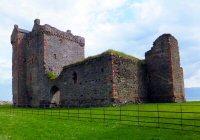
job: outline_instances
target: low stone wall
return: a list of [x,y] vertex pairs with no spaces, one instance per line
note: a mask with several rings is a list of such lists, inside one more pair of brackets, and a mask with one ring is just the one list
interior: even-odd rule
[[80,103],[80,106],[87,106],[91,105],[95,106],[97,105],[102,106],[111,104],[110,100],[111,101],[113,97],[112,92],[113,94],[112,84],[113,80],[112,79],[111,58],[111,54],[105,54],[107,55],[100,56],[95,58],[89,59],[79,63],[68,66],[62,71],[60,76],[55,80],[52,82],[49,91],[54,86],[58,87],[59,91],[60,89],[60,93],[61,105],[63,105],[78,106]]

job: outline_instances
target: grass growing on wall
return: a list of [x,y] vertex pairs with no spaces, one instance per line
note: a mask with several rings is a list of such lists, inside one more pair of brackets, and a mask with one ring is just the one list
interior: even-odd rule
[[81,64],[79,63],[84,63],[85,62],[99,57],[110,54],[118,55],[119,56],[126,59],[129,59],[143,63],[144,63],[144,60],[141,60],[133,56],[126,54],[122,52],[117,51],[110,49],[100,54],[92,56],[90,56],[84,59],[68,65],[64,66],[63,69],[76,65]]
[[[200,139],[200,133],[196,132],[177,130],[169,129],[165,129],[146,127],[131,126],[123,125],[119,126],[119,121],[117,122],[108,119],[114,119],[115,117],[120,121],[120,117],[115,115],[120,114],[117,111],[119,107],[107,107],[91,108],[92,119],[85,116],[85,112],[86,113],[91,111],[86,108],[81,108],[78,110],[77,108],[63,109],[59,109],[21,108],[17,108],[13,109],[9,106],[0,106],[0,140],[21,140],[25,139],[30,140],[34,140],[38,139],[45,140],[99,140],[170,140],[196,140]],[[142,112],[143,110],[147,110],[151,111],[157,109],[157,104],[144,104],[139,106],[140,110],[141,110],[140,116],[151,116],[153,117],[157,115],[157,113],[147,112]],[[178,114],[172,114],[164,112],[160,112],[159,116],[172,117],[176,118],[181,117],[191,119],[200,117],[200,115],[190,115],[184,114],[181,116]],[[180,111],[179,106],[172,106],[178,104],[159,104],[159,110]],[[192,111],[199,112],[199,106],[186,106],[182,108],[182,112],[187,112]],[[123,110],[134,110],[138,108],[138,105],[127,105],[120,108]],[[133,112],[121,111],[122,115],[137,115],[137,112],[131,111]],[[158,121],[154,118],[144,118],[145,121]],[[200,105],[199,102],[194,103],[184,103],[184,105]],[[105,122],[104,119],[104,115],[94,115],[97,114],[102,114],[105,109],[106,111]],[[180,123],[179,120],[171,120],[170,122]],[[199,125],[200,121],[195,121],[193,125]],[[79,117],[86,117],[84,118],[78,118],[76,112],[80,112]],[[175,128],[181,127],[176,125],[171,128]],[[167,123],[170,120],[163,120],[162,121]],[[135,120],[132,116],[129,120]],[[134,122],[126,122],[130,124],[134,124]],[[108,114],[112,114],[113,116],[108,116]],[[127,118],[121,118],[122,119],[129,119]],[[110,111],[112,110],[117,110],[115,111]],[[68,117],[68,112],[70,114]],[[103,119],[96,119],[101,118]]]
[[52,72],[48,72],[47,75],[49,79],[53,79],[52,80],[57,78],[59,76],[57,75]]

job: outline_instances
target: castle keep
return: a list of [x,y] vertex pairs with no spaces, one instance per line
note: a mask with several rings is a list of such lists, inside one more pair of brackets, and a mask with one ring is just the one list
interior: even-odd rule
[[153,46],[149,51],[145,53],[145,60],[141,60],[117,51],[109,50],[99,55],[89,57],[85,59],[84,55],[85,39],[82,37],[73,35],[70,30],[63,32],[49,25],[40,25],[39,19],[35,19],[32,31],[28,31],[21,29],[15,24],[11,37],[11,42],[13,50],[12,61],[12,82],[13,102],[14,106],[29,106],[36,107],[45,105],[50,107],[57,106],[91,106],[101,106],[125,104],[129,103],[152,102],[185,102],[183,74],[183,70],[180,66],[180,61],[178,43],[176,39],[171,34],[163,34],[154,41]]

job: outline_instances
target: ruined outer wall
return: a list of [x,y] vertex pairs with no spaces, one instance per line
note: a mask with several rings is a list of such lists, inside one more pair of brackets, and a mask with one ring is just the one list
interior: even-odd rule
[[113,55],[112,58],[112,66],[113,70],[114,86],[115,95],[114,97],[116,101],[116,103],[122,104],[131,103],[135,103],[146,102],[147,100],[147,92],[146,73],[145,66],[142,62],[142,61],[136,58],[134,59],[126,59],[117,55]]
[[[112,78],[111,59],[111,56],[112,55],[109,54],[95,58],[87,60],[79,64],[70,66],[64,69],[58,79],[52,82],[50,88],[51,88],[55,85],[60,89],[61,95],[61,104],[63,105],[67,105],[76,106],[80,103],[81,106],[98,105],[102,106],[107,105],[111,105],[113,100],[112,87],[113,83]],[[75,72],[77,76],[77,80],[75,77]]]
[[[180,71],[180,63],[178,50],[177,41],[174,37],[169,34],[164,34],[158,38],[153,44],[153,46],[150,51],[146,52],[145,57],[148,72],[149,88],[149,92],[148,96],[151,102],[174,102],[175,100],[175,90],[181,90],[178,88],[184,88],[179,86],[180,85],[180,81],[183,81],[183,76],[179,76],[178,74]],[[176,73],[177,75],[178,76],[174,77]],[[184,100],[180,100],[178,101],[182,101]],[[172,49],[175,48],[177,49]]]

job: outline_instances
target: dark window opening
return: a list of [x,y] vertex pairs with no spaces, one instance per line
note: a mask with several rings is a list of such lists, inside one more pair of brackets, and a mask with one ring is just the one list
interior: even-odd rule
[[26,58],[25,59],[24,57],[23,62],[26,63]]
[[55,53],[54,55],[54,59],[57,59],[57,57]]
[[77,82],[77,73],[75,71],[73,74],[73,78],[72,78],[74,82],[75,85]]
[[51,96],[50,102],[50,106],[51,108],[54,107],[60,106],[60,91],[58,87],[57,86],[53,86],[50,90],[50,98]]
[[104,70],[105,69],[101,68],[101,72],[104,72]]

